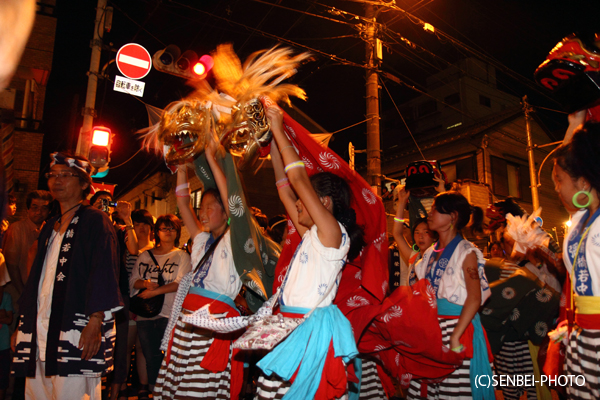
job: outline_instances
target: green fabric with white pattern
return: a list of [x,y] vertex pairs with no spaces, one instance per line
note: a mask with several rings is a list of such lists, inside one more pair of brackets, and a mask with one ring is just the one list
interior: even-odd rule
[[[264,235],[251,213],[244,194],[240,178],[232,156],[226,152],[224,157],[216,157],[226,177],[228,192],[228,204],[224,205],[229,208],[230,220],[230,230],[232,250],[236,269],[247,289],[245,297],[249,307],[254,312],[271,296],[276,266],[280,252],[278,245]],[[216,183],[204,154],[194,161],[195,170],[196,174],[203,183],[205,189],[216,188]]]

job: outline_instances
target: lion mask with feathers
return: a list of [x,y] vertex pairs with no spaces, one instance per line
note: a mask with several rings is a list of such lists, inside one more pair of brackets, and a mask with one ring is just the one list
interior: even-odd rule
[[264,108],[260,98],[265,96],[276,102],[284,101],[289,104],[289,96],[293,96],[306,100],[306,93],[296,85],[281,82],[295,74],[297,65],[311,57],[307,52],[293,56],[290,48],[274,48],[253,53],[242,66],[240,61],[229,44],[219,46],[213,55],[214,63],[213,69],[216,85],[216,91],[204,80],[194,83],[195,89],[187,98],[169,104],[165,109],[158,123],[148,128],[144,136],[144,143],[147,148],[153,147],[164,155],[167,164],[174,165],[187,163],[201,155],[211,139],[212,134],[234,155],[239,157],[238,168],[242,170],[252,167],[260,157],[267,157],[272,136]]

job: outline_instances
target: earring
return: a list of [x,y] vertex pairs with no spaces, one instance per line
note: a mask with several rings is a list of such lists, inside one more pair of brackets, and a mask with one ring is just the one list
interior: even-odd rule
[[452,220],[450,224],[450,229],[452,230],[454,227]]
[[[590,205],[592,201],[592,197],[591,192],[584,190],[580,190],[573,195],[572,202],[577,208],[581,209],[586,208]],[[577,199],[577,197],[581,194],[586,195],[588,198],[588,202],[584,205],[580,204]]]

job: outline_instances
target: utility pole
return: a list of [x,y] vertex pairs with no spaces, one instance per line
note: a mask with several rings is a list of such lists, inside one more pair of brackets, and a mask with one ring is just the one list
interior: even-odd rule
[[107,0],[98,0],[96,11],[96,15],[92,46],[92,51],[91,55],[90,68],[88,72],[88,83],[85,107],[82,112],[83,116],[83,124],[80,130],[77,146],[76,154],[87,157],[90,146],[90,136],[93,125],[93,120],[96,115],[95,105],[100,63],[102,44],[102,37],[104,33],[104,19]]
[[529,105],[527,101],[527,96],[525,95],[522,103],[525,116],[526,131],[527,141],[527,150],[529,166],[530,181],[533,207],[533,211],[537,210],[540,206],[539,201],[537,178],[535,163],[534,153],[534,149],[532,141],[530,124],[532,108]]
[[376,17],[376,12],[375,7],[371,4],[365,5],[366,13],[366,53],[367,69],[366,76],[367,138],[367,181],[371,186],[373,192],[379,196],[381,195],[381,157],[380,138],[379,115],[379,88],[377,68],[381,59],[381,47],[380,42],[377,38]]

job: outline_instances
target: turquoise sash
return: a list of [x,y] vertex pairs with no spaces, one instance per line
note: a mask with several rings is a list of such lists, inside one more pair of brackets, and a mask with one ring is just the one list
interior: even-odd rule
[[237,309],[236,305],[232,299],[228,296],[224,294],[220,294],[209,290],[198,287],[191,286],[189,290],[189,293],[216,300],[227,304],[233,308]]
[[358,355],[354,337],[350,323],[335,305],[318,308],[283,341],[261,360],[256,365],[268,376],[275,374],[288,382],[297,371],[296,379],[282,399],[313,399],[319,386],[330,343],[333,343],[335,357],[340,357],[347,364]]
[[[489,362],[486,341],[478,312],[474,317],[471,321],[474,327],[473,342],[473,357],[470,364],[470,383],[473,396],[473,399],[495,399],[493,387],[485,388],[480,385],[476,386],[475,382],[477,375],[486,375],[491,379],[493,374]],[[459,305],[452,303],[445,299],[437,299],[438,316],[460,316],[463,307]]]

